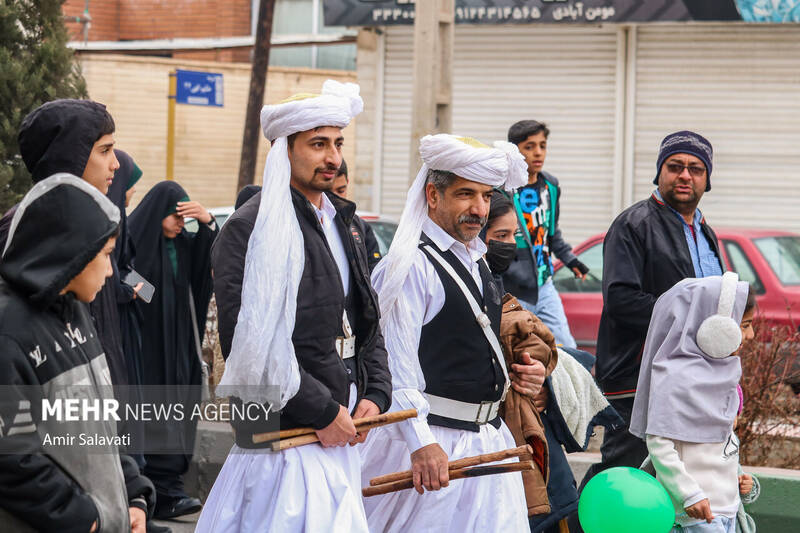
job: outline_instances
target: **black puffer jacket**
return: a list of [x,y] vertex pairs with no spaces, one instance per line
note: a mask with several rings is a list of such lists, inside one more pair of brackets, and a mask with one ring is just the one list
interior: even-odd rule
[[[86,304],[77,301],[71,293],[59,294],[67,285],[100,251],[117,229],[113,204],[92,187],[73,177],[91,191],[67,184],[51,187],[52,179],[39,183],[20,205],[21,219],[11,235],[0,268],[0,359],[0,481],[0,523],[10,531],[35,531],[86,532],[96,520],[99,532],[130,532],[128,506],[146,508],[155,502],[151,482],[139,475],[135,462],[120,454],[113,442],[88,447],[79,440],[81,434],[112,438],[117,435],[113,422],[80,420],[65,426],[65,422],[42,416],[42,399],[85,398],[90,401],[114,398],[107,363]],[[67,432],[79,439],[65,445],[48,441]]]
[[[341,322],[345,301],[338,270],[312,206],[300,192],[292,188],[292,200],[304,239],[305,265],[298,291],[296,319],[292,338],[300,367],[301,378],[300,389],[281,411],[280,423],[282,429],[309,425],[318,429],[325,427],[336,417],[340,405],[348,405],[349,381],[345,365],[335,350],[335,338],[341,335]],[[351,273],[350,291],[356,316],[351,322],[356,338],[358,400],[368,398],[384,412],[390,406],[391,384],[386,351],[379,325],[377,297],[371,287],[366,254],[359,228],[353,222],[355,204],[331,194],[327,194],[337,211],[335,222],[347,254]],[[211,252],[215,291],[218,308],[220,341],[224,358],[229,355],[241,301],[242,283],[247,246],[257,215],[261,197],[260,191],[234,213],[222,228]],[[259,431],[258,424],[237,427],[237,442],[247,445],[247,434]]]
[[[681,222],[667,206],[651,195],[649,199],[638,202],[621,213],[612,224],[605,237],[603,251],[603,307],[598,334],[596,377],[603,391],[610,397],[634,393],[637,385],[641,355],[654,306],[658,297],[682,279],[696,276]],[[716,235],[703,219],[701,223],[702,231],[719,259],[720,255]]]

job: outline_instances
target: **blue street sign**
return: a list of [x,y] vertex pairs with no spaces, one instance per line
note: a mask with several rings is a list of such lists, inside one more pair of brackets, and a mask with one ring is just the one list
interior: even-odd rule
[[223,107],[223,74],[206,72],[182,70],[177,70],[177,86],[176,103],[183,104]]

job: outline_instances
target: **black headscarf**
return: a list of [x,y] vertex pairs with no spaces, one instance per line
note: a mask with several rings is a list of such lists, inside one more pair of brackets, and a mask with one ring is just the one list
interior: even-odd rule
[[[143,385],[171,385],[164,394],[171,397],[171,402],[182,402],[187,409],[200,400],[199,388],[188,389],[182,385],[201,385],[202,376],[192,324],[193,319],[200,334],[204,333],[206,315],[212,289],[210,250],[216,231],[201,223],[196,234],[190,234],[184,230],[173,239],[168,239],[163,235],[162,221],[178,202],[188,197],[181,185],[171,181],[164,181],[157,184],[147,193],[128,219],[129,230],[136,252],[135,269],[147,280],[155,286],[155,293],[149,305],[140,299],[134,300],[134,305],[142,316],[141,328]],[[173,472],[169,479],[176,479],[187,470],[191,455],[184,452],[193,449],[196,420],[188,420],[182,424],[148,423],[145,429],[148,448],[154,447],[177,455],[148,455],[146,473]],[[168,240],[174,246],[178,268],[173,272],[168,252]],[[168,490],[158,484],[160,478],[155,480],[159,493]],[[190,299],[194,302],[196,313],[192,317]]]
[[[128,387],[116,395],[120,401],[128,401],[134,404],[143,402],[142,392],[139,387],[142,383],[143,373],[140,326],[142,317],[133,302],[134,293],[133,288],[123,282],[124,277],[131,271],[135,253],[130,239],[125,204],[126,192],[132,181],[138,180],[142,173],[129,154],[115,148],[115,154],[120,164],[106,196],[121,210],[120,230],[114,252],[113,275],[91,306],[104,347],[108,344],[121,348],[122,365],[108,357],[113,383],[119,383],[124,379]],[[117,426],[119,435],[130,435],[131,449],[137,452],[144,449],[144,426],[142,422],[122,419]],[[106,348],[107,356],[110,349]]]
[[[130,301],[133,295],[133,290],[122,283],[119,262],[121,255],[126,254],[129,248],[125,207],[125,188],[130,175],[133,171],[134,165],[132,158],[125,152],[115,149],[115,154],[120,164],[119,168],[115,171],[113,180],[106,195],[120,211],[120,220],[119,233],[113,255],[112,265],[113,273],[91,304],[90,308],[100,340],[106,355],[113,385],[118,386],[131,384],[128,359],[125,354],[118,302],[122,300]],[[129,269],[125,268],[123,276]]]
[[203,224],[195,235],[183,231],[171,240],[177,253],[177,275],[173,274],[168,252],[168,240],[163,234],[162,221],[178,202],[188,198],[184,188],[172,181],[164,181],[157,184],[147,193],[128,219],[129,230],[136,253],[135,269],[156,288],[151,304],[135,301],[144,316],[142,331],[145,384],[198,384],[199,370],[191,325],[188,299],[190,287],[196,310],[196,319],[199,332],[204,332],[206,313],[211,294],[210,247],[216,233]]
[[67,172],[79,177],[82,176],[93,146],[102,135],[113,133],[115,128],[113,120],[103,104],[88,100],[62,99],[46,103],[31,112],[23,119],[18,135],[18,141],[21,155],[34,181],[37,182],[57,172]]
[[120,228],[120,237],[115,248],[114,254],[115,260],[119,263],[121,257],[128,257],[131,255],[129,251],[126,208],[125,205],[126,193],[128,189],[128,184],[136,172],[141,177],[141,172],[130,155],[119,149],[114,149],[115,154],[119,162],[120,166],[115,172],[113,181],[108,190],[107,196],[120,210],[121,215]]

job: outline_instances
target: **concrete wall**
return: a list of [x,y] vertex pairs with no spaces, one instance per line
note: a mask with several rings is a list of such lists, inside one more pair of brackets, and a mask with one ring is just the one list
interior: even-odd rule
[[[187,105],[176,105],[175,180],[185,188],[191,197],[210,207],[232,205],[235,199],[250,73],[250,64],[217,63],[116,55],[84,55],[79,59],[91,98],[107,105],[116,123],[117,147],[128,152],[142,169],[144,174],[134,199],[134,205],[153,184],[164,179],[166,168],[166,150],[168,73],[175,68],[223,73],[224,79],[224,108]],[[356,80],[354,72],[271,67],[268,74],[265,103],[276,102],[298,92],[318,93],[325,79],[332,78],[343,82]],[[344,158],[354,160],[358,118],[345,131]],[[260,184],[268,145],[261,137],[255,180]]]

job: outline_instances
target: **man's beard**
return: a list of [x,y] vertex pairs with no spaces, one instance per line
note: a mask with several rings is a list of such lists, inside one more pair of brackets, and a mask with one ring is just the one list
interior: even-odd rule
[[474,215],[462,215],[457,218],[457,223],[454,230],[463,242],[468,242],[475,238],[478,235],[479,231],[472,235],[468,235],[462,232],[460,224],[479,224],[481,228],[485,226],[487,222],[487,217],[481,217]]
[[315,169],[311,182],[311,188],[319,191],[326,192],[332,191],[336,178],[334,175],[334,179],[328,180],[322,177],[322,173],[331,171],[335,172],[339,171],[337,167],[324,167]]
[[689,209],[695,208],[699,202],[698,194],[692,189],[691,194],[687,197],[678,198],[673,188],[671,188],[662,195],[667,203],[676,208],[679,206]]

